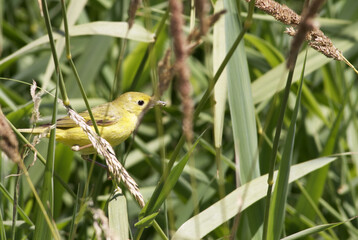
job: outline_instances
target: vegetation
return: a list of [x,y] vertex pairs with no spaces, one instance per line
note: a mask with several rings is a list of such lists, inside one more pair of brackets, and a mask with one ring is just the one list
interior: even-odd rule
[[[261,4],[274,2],[266,0],[248,2],[243,0],[189,1],[177,1],[139,1],[124,1],[104,0],[48,1],[0,0],[0,106],[6,118],[0,116],[0,159],[0,239],[168,239],[267,239],[296,238],[317,239],[356,239],[358,235],[357,171],[358,121],[356,114],[358,95],[354,66],[358,66],[358,22],[358,2],[354,0],[312,0],[308,9],[304,1],[277,1],[303,16],[299,18],[290,12],[292,22],[285,22],[287,12],[273,7],[266,9]],[[78,112],[112,100],[127,90],[143,92],[167,102],[167,106],[155,108],[147,112],[133,136],[114,149],[118,160],[138,185],[140,193],[128,187],[123,171],[118,175],[109,168],[97,166],[92,160],[111,166],[108,156],[90,155],[91,161],[84,161],[80,154],[50,138],[37,139],[31,134],[22,135],[18,130],[52,122],[74,109]],[[313,16],[318,23],[323,35],[311,21]],[[307,32],[311,38],[300,46]],[[146,204],[142,209],[141,194]],[[322,44],[331,41],[335,46]],[[11,137],[15,132],[17,141]]]

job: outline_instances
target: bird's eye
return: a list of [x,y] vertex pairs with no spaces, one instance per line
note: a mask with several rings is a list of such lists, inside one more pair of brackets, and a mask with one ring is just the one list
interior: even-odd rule
[[143,100],[139,100],[138,103],[139,106],[141,106],[145,103],[144,102]]

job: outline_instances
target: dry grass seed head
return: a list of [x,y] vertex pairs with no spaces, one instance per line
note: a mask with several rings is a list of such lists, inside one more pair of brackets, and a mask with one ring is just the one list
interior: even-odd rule
[[162,96],[163,94],[168,88],[173,77],[173,68],[171,62],[171,49],[167,49],[167,50],[163,58],[158,64],[159,87],[159,96]]
[[10,159],[16,163],[19,163],[21,159],[18,149],[18,142],[16,137],[13,131],[8,123],[6,118],[1,109],[0,107],[0,148]]
[[[301,20],[301,16],[296,13],[285,5],[282,5],[272,0],[255,0],[255,6],[261,10],[272,16],[277,20],[285,24],[293,26],[285,30],[290,36],[294,36],[297,31],[293,28],[300,24]],[[333,59],[341,61],[345,59],[341,52],[335,47],[330,39],[324,35],[324,33],[316,27],[306,35],[306,39],[311,47],[316,50],[320,52],[326,56]],[[249,2],[252,0],[247,0],[245,1]]]
[[305,7],[303,10],[301,21],[299,25],[298,26],[298,30],[295,36],[292,41],[290,52],[287,62],[287,68],[292,70],[294,67],[297,57],[299,51],[303,42],[305,41],[306,35],[314,29],[318,29],[317,25],[314,20],[315,17],[321,5],[323,4],[324,0],[314,0],[311,5],[308,5],[308,1],[305,2]]
[[85,120],[77,113],[72,109],[70,107],[66,107],[69,116],[76,124],[80,126],[87,135],[93,146],[99,154],[105,158],[107,166],[108,166],[108,170],[112,177],[116,182],[117,186],[122,181],[141,207],[144,207],[145,204],[144,199],[139,190],[138,186],[135,181],[117,159],[115,155],[114,151],[111,145],[104,139],[99,136],[87,125]]
[[[301,17],[291,9],[285,5],[282,5],[272,0],[255,0],[255,5],[256,7],[272,16],[277,20],[285,24],[290,25],[297,25],[301,22]],[[245,1],[249,2],[252,0],[247,0]]]
[[208,14],[210,9],[210,5],[208,4],[207,0],[195,0],[195,7],[196,11],[200,24],[200,35],[203,36],[208,32],[210,25],[210,19],[208,18]]
[[136,13],[136,12],[138,8],[141,3],[141,0],[131,0],[130,3],[130,5],[128,11],[128,29],[131,29],[133,25]]
[[35,124],[39,119],[40,121],[40,114],[39,109],[41,101],[41,97],[42,93],[41,92],[37,93],[36,92],[37,86],[36,81],[33,80],[33,84],[31,86],[30,90],[30,94],[32,98],[34,105],[32,113],[31,120],[30,120],[32,124]]
[[179,80],[179,91],[182,98],[183,112],[184,116],[183,121],[183,131],[186,138],[188,142],[191,142],[193,137],[192,121],[193,117],[193,103],[190,95],[191,91],[191,87],[189,79],[190,75],[190,72],[186,62],[188,55],[188,44],[186,39],[182,31],[183,27],[183,21],[182,14],[183,6],[181,1],[173,0],[169,0],[169,7],[171,14],[170,28],[173,39],[173,43],[174,51],[176,59],[174,66],[176,72]]
[[91,211],[93,215],[93,227],[94,227],[97,238],[98,239],[103,239],[102,236],[103,235],[105,239],[111,240],[115,240],[119,239],[118,237],[113,234],[109,226],[109,222],[108,219],[102,209],[95,208],[91,208]]

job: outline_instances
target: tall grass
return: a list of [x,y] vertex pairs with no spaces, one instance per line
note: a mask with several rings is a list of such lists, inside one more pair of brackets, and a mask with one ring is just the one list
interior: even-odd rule
[[[68,113],[59,103],[56,111],[56,95],[63,99],[66,93],[73,108],[79,112],[93,106],[110,101],[120,93],[130,90],[157,94],[162,75],[158,68],[159,62],[163,60],[167,48],[173,45],[169,22],[168,1],[144,1],[135,12],[134,24],[128,33],[127,26],[129,4],[125,1],[64,1],[66,8],[64,14],[60,1],[47,1],[52,31],[46,24],[37,1],[16,1],[1,2],[0,69],[0,106],[17,135],[23,160],[28,170],[29,176],[3,153],[0,157],[0,239],[35,239],[39,238],[88,239],[114,238],[125,239],[217,239],[221,238],[256,239],[302,238],[313,239],[354,239],[358,237],[356,196],[358,127],[356,114],[357,96],[356,73],[344,63],[331,59],[304,45],[298,55],[294,72],[286,71],[286,62],[292,37],[284,33],[285,26],[254,7],[254,2],[221,0],[210,2],[210,13],[228,10],[198,43],[186,60],[190,73],[191,97],[194,104],[193,121],[193,140],[186,138],[182,128],[183,116],[179,77],[171,72],[170,85],[160,98],[167,102],[167,106],[149,111],[132,137],[115,149],[116,156],[135,180],[147,204],[142,209],[123,183],[118,186],[108,179],[106,170],[84,160],[67,146],[44,138],[32,149],[33,135],[22,136],[16,129],[30,127],[53,120]],[[358,66],[357,24],[358,5],[356,0],[330,0],[323,5],[316,19],[325,33],[353,66]],[[43,91],[40,107],[41,119],[34,123],[29,122],[34,106],[30,93],[31,80],[38,82],[38,91]],[[184,32],[186,37],[193,28],[201,24],[190,9],[191,1],[183,1]],[[269,163],[275,149],[275,134],[281,120],[283,124],[277,137],[278,151],[274,159],[275,172],[270,172]],[[279,1],[301,14],[305,1]],[[270,185],[275,183],[278,175],[278,184],[273,186],[271,203],[265,206]],[[288,76],[292,78],[292,86],[284,90]],[[53,56],[56,51],[60,66],[54,65]],[[53,47],[49,41],[49,32],[53,34]],[[268,182],[268,173],[273,174],[273,182]],[[66,18],[69,31],[62,25]],[[103,158],[98,156],[95,160],[103,163]],[[65,88],[60,86],[62,75]],[[82,92],[77,80],[84,86]],[[282,104],[286,93],[288,101]],[[66,34],[70,41],[65,41]]]

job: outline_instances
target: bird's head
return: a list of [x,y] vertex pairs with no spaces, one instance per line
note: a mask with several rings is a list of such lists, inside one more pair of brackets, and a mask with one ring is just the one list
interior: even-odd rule
[[143,93],[137,92],[127,92],[118,97],[115,101],[119,103],[125,109],[129,112],[130,112],[138,116],[144,111],[142,110],[148,109],[154,106],[155,105],[165,105],[165,103],[161,101],[156,101],[150,100],[153,98],[148,95]]

